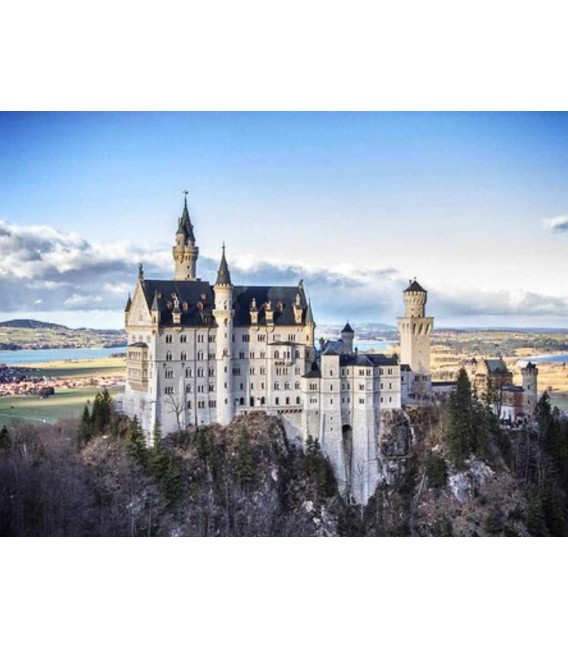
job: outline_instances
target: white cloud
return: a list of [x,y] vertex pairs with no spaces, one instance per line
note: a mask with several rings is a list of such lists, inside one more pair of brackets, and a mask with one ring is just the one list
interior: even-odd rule
[[547,218],[543,219],[543,223],[545,228],[550,231],[559,232],[568,231],[568,215],[560,216]]

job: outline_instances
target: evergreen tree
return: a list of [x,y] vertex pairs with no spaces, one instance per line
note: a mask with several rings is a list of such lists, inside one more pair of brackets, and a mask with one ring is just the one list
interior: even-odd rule
[[126,448],[129,454],[133,456],[137,460],[144,465],[147,459],[147,451],[143,433],[138,419],[135,415],[129,423],[126,440]]
[[3,425],[0,431],[0,449],[8,450],[10,448],[11,444],[10,436],[6,425]]
[[465,459],[469,456],[475,446],[473,420],[473,402],[470,382],[466,372],[463,367],[458,374],[456,391],[450,394],[448,410],[448,420],[447,439],[449,455],[456,468],[461,468]]
[[78,446],[81,447],[88,443],[92,436],[92,419],[90,414],[88,405],[86,403],[85,405],[79,426],[78,434],[77,439]]
[[148,468],[153,477],[159,481],[163,479],[167,469],[168,459],[164,449],[159,422],[156,420],[152,434],[152,445],[150,449],[148,449]]

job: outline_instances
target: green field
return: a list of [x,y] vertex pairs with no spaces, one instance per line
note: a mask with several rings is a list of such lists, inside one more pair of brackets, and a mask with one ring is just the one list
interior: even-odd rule
[[100,359],[75,361],[56,361],[48,363],[30,365],[30,367],[38,368],[37,376],[54,377],[59,377],[63,379],[83,378],[88,377],[121,376],[125,376],[125,358],[104,358]]
[[[41,399],[36,396],[13,396],[0,398],[0,425],[8,425],[16,420],[51,422],[79,417],[87,400],[93,401],[98,389],[94,387],[78,388],[63,389],[46,399]],[[108,390],[113,395],[122,392],[122,387]]]
[[558,394],[552,393],[550,396],[551,402],[553,406],[557,406],[560,409],[568,412],[568,394]]

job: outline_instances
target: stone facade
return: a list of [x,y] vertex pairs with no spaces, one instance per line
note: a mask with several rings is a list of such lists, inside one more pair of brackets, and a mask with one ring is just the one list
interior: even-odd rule
[[[401,358],[354,351],[355,333],[348,323],[337,340],[315,342],[315,320],[301,280],[296,286],[245,286],[233,285],[224,247],[215,284],[197,278],[198,251],[186,201],[172,251],[175,268],[173,280],[147,280],[140,266],[138,281],[125,309],[125,326],[128,338],[126,387],[119,404],[125,414],[138,417],[150,443],[157,422],[163,435],[191,426],[214,423],[227,424],[239,413],[258,408],[282,418],[290,443],[304,445],[309,435],[318,440],[333,465],[341,491],[358,502],[365,503],[381,480],[388,480],[390,462],[381,449],[388,448],[390,454],[405,444],[381,443],[393,437],[391,422],[405,420],[402,404],[417,392],[429,389],[430,339],[434,319],[425,317],[426,292],[414,281],[404,293],[406,315],[398,320],[401,333]],[[401,384],[403,374],[413,387],[404,391]]]

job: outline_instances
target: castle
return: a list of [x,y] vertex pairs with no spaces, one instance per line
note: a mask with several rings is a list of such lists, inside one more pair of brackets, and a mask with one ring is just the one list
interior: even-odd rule
[[[125,326],[128,338],[126,387],[119,406],[126,415],[137,416],[149,442],[156,422],[164,435],[190,426],[211,423],[228,424],[238,413],[261,409],[282,419],[289,442],[304,445],[309,435],[318,440],[333,466],[341,491],[359,503],[366,503],[381,480],[388,479],[388,459],[384,454],[393,420],[406,418],[401,405],[429,397],[430,388],[430,340],[434,319],[425,315],[427,293],[414,279],[403,293],[405,314],[397,320],[401,339],[401,357],[362,352],[353,346],[355,333],[348,323],[337,340],[320,341],[319,350],[315,343],[316,322],[301,279],[296,286],[247,286],[233,285],[224,245],[214,285],[197,277],[197,265],[199,254],[186,196],[172,251],[175,268],[173,280],[146,279],[140,264],[137,284],[125,307]],[[398,450],[399,455],[406,452],[404,442]]]

